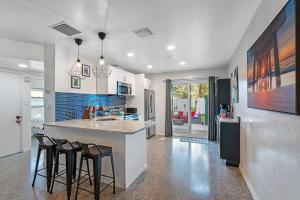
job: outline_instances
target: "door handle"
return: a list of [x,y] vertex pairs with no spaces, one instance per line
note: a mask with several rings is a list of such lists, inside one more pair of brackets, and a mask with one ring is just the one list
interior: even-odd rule
[[22,121],[22,116],[18,115],[16,117],[16,123],[20,124]]

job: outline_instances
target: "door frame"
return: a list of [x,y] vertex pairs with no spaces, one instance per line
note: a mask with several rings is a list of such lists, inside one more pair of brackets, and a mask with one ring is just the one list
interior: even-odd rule
[[[186,84],[188,87],[188,104],[187,108],[188,122],[188,127],[186,135],[192,135],[192,117],[191,113],[192,107],[191,109],[192,102],[191,104],[192,98],[192,84],[201,83],[205,81],[208,85],[208,78],[192,78],[190,79],[172,79],[171,82],[172,87],[175,85]],[[172,102],[171,109],[173,113],[173,100],[172,98]],[[171,94],[173,97],[172,93],[171,91]],[[172,125],[173,127],[173,123],[172,121]]]
[[[0,72],[6,73],[15,74],[20,76],[20,86],[22,93],[21,91],[20,106],[20,114],[22,117],[22,121],[20,130],[21,138],[20,136],[21,141],[20,148],[21,146],[20,152],[30,151],[31,147],[31,118],[30,120],[31,112],[30,92],[31,84],[31,75],[27,74],[25,72],[3,68],[0,65]],[[25,77],[30,77],[30,82],[28,83],[25,82]]]

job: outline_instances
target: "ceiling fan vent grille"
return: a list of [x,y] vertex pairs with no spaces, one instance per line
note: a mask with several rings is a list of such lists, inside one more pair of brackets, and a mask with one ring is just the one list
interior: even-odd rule
[[66,35],[71,36],[81,33],[81,32],[74,28],[70,26],[63,22],[50,26],[51,28],[62,33]]
[[134,33],[138,36],[142,38],[144,37],[148,37],[154,34],[153,33],[148,27],[140,29],[134,31]]

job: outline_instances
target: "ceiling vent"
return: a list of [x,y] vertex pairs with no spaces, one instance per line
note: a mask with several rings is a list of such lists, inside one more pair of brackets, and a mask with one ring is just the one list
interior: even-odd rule
[[50,28],[51,28],[62,33],[66,35],[71,36],[81,33],[81,32],[74,28],[68,25],[64,22],[60,22],[60,23],[50,26]]
[[144,37],[148,37],[154,34],[153,33],[148,27],[140,29],[134,31],[134,33],[138,36],[142,38]]

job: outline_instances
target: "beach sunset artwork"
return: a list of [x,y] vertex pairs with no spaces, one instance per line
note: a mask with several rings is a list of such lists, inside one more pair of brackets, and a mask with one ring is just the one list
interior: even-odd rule
[[297,114],[297,108],[296,101],[297,103],[296,84],[296,13],[295,0],[290,0],[264,32],[254,44],[247,52],[247,75],[248,97],[248,107],[289,113]]

